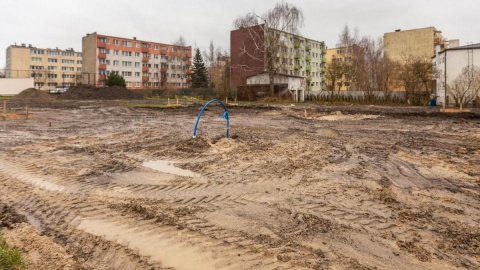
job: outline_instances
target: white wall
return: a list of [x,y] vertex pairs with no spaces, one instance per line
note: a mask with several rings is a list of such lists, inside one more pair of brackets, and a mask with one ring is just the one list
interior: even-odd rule
[[15,95],[28,88],[33,88],[34,86],[34,78],[0,78],[0,96],[8,96]]

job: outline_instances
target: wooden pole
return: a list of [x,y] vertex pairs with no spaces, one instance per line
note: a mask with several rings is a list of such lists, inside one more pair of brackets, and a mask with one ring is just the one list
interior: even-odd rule
[[29,110],[29,106],[27,103],[26,108],[26,119],[28,119]]
[[6,108],[7,104],[6,100],[4,100],[3,105],[3,114],[6,115]]
[[176,99],[176,104],[178,105],[179,104],[178,101],[178,96]]
[[307,112],[305,108],[304,112],[305,116],[305,120],[307,117]]
[[226,104],[228,104],[228,97],[226,97],[225,105]]
[[170,100],[171,99],[167,98],[167,105],[170,105]]

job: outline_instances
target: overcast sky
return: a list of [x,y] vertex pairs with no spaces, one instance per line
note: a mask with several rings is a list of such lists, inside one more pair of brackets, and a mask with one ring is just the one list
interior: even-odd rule
[[[232,21],[237,17],[251,11],[261,14],[272,8],[278,0],[127,0],[2,0],[0,8],[0,69],[5,65],[5,52],[8,45],[25,43],[42,48],[73,48],[77,51],[81,51],[81,38],[88,33],[95,32],[108,35],[131,38],[135,36],[139,39],[164,43],[172,43],[182,34],[188,45],[197,46],[203,51],[211,40],[224,50],[229,50],[229,33],[232,28]],[[399,1],[381,0],[298,0],[289,1],[302,9],[305,19],[305,24],[301,31],[302,35],[309,38],[326,42],[329,48],[335,47],[340,32],[346,24],[353,28],[358,27],[360,34],[377,38],[382,37],[385,32],[392,32],[396,29],[403,30],[433,26],[442,31],[444,37],[451,39],[460,39],[461,45],[471,42],[480,43],[480,26],[478,19],[480,8],[480,0],[405,0]]]

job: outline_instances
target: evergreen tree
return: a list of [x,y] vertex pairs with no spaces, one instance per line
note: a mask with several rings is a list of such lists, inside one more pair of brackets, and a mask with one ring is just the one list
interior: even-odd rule
[[117,73],[115,72],[111,72],[107,78],[106,83],[107,86],[117,86],[126,87],[126,83],[123,77]]
[[191,87],[194,88],[199,88],[206,87],[208,84],[207,74],[207,70],[199,49],[197,47],[193,62],[192,72],[193,70],[192,77],[192,82]]

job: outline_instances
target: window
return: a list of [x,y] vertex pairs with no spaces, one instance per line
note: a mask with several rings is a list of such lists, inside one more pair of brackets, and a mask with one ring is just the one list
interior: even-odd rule
[[57,74],[48,74],[47,77],[51,79],[56,78],[57,78]]
[[103,42],[109,44],[109,39],[104,37],[102,37],[98,39],[100,40],[98,41]]
[[74,57],[74,52],[69,52],[71,51],[67,52],[62,52],[62,56],[73,57]]
[[62,63],[65,64],[73,64],[76,62],[74,60],[68,59],[62,59]]
[[122,41],[122,46],[128,47],[132,47],[132,42],[130,41]]
[[140,87],[140,82],[135,82],[136,87]]
[[47,55],[56,56],[60,55],[59,54],[59,52],[57,51],[47,51]]
[[113,41],[114,46],[115,45],[119,45],[119,41],[115,39]]
[[140,53],[139,52],[135,52],[135,57],[140,57]]
[[135,67],[140,67],[140,62],[135,62]]
[[140,77],[140,72],[135,72],[135,77]]
[[42,62],[42,58],[40,57],[32,57],[31,60],[33,62]]
[[132,56],[132,52],[128,51],[122,51],[122,56]]
[[140,48],[141,47],[140,43],[137,42],[135,45],[136,45],[136,48]]
[[159,59],[159,55],[155,54],[154,55],[154,59]]
[[82,68],[78,67],[77,68],[77,72],[81,72],[82,70]]
[[132,62],[130,61],[122,61],[122,66],[127,67],[132,66]]
[[126,77],[127,75],[128,77],[132,76],[132,72],[126,71],[122,71],[122,76]]
[[114,55],[119,55],[119,50],[114,50]]
[[77,60],[77,64],[82,64],[82,61],[81,60]]
[[154,49],[157,50],[159,49],[159,46],[158,45],[154,45]]
[[44,54],[44,50],[35,49],[31,49],[31,54]]
[[33,70],[42,70],[45,68],[42,66],[35,66],[34,65],[30,66],[30,69]]
[[113,66],[119,66],[119,60],[113,60]]
[[57,66],[48,66],[48,70],[50,71],[54,71],[57,70]]

